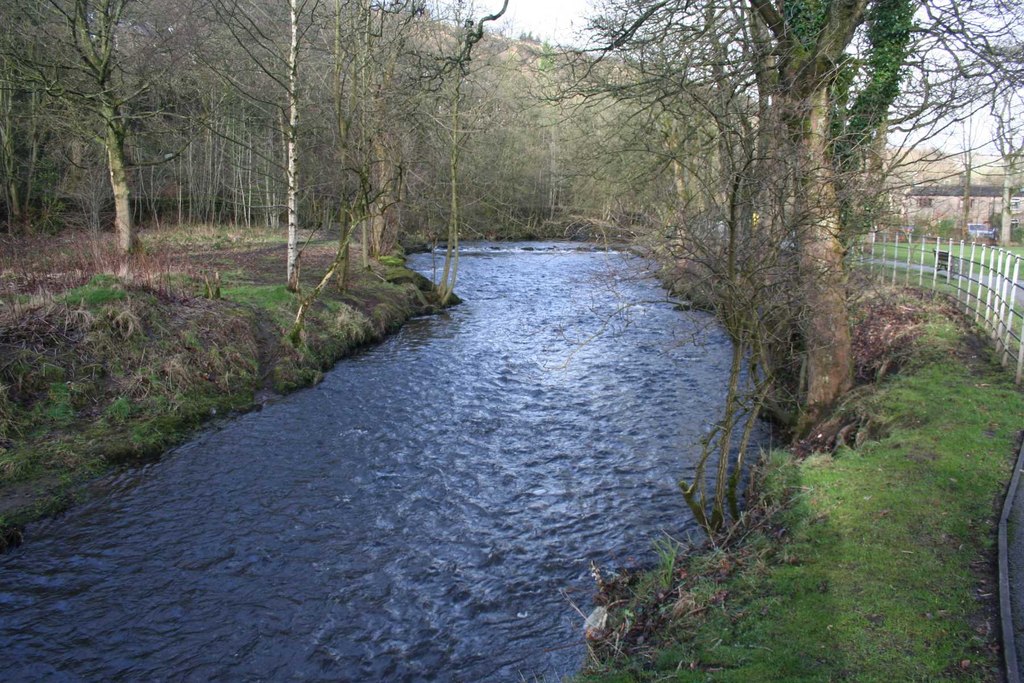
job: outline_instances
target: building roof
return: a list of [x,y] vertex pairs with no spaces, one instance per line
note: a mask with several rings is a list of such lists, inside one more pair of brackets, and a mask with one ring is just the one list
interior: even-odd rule
[[[965,193],[964,185],[921,185],[909,189],[908,196],[939,197],[963,197]],[[987,185],[979,185],[971,185],[970,193],[972,197],[1001,197],[1003,190],[1001,186]]]

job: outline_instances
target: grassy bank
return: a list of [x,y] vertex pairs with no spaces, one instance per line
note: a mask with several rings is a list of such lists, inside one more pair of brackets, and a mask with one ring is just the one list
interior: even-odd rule
[[[599,598],[610,610],[608,626],[591,640],[594,660],[583,680],[604,681],[823,681],[1000,680],[995,559],[995,526],[1024,416],[1024,400],[1006,372],[993,363],[985,345],[965,330],[942,300],[915,297],[897,302],[910,331],[897,346],[901,372],[853,391],[830,420],[794,449],[772,453],[757,473],[746,522],[713,545],[679,555],[662,543],[660,566],[653,571],[605,577]],[[851,446],[832,448],[840,432]]]
[[[340,358],[396,329],[412,315],[437,310],[428,282],[403,267],[401,257],[391,256],[365,270],[354,257],[346,289],[329,286],[307,316],[304,342],[297,347],[283,342],[298,302],[284,287],[285,244],[275,235],[257,230],[231,231],[225,228],[193,228],[144,234],[143,250],[124,275],[106,243],[85,237],[24,239],[0,245],[0,446],[0,547],[21,541],[21,527],[28,521],[62,510],[82,495],[82,483],[117,467],[153,459],[213,418],[255,407],[269,397],[314,383]],[[303,286],[308,289],[319,279],[335,252],[335,243],[327,237],[307,243],[302,257]]]

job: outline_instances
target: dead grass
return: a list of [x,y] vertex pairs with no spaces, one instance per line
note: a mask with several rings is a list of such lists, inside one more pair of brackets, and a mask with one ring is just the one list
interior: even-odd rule
[[5,444],[8,438],[14,434],[14,407],[10,399],[10,391],[9,387],[0,382],[0,453],[5,449]]
[[146,289],[163,298],[180,298],[188,295],[186,280],[194,275],[185,253],[162,248],[146,248],[126,259],[119,255],[110,236],[87,233],[70,233],[57,236],[16,237],[9,235],[0,236],[0,307],[23,304],[36,305],[49,298],[85,284],[98,273],[120,278],[125,284]]

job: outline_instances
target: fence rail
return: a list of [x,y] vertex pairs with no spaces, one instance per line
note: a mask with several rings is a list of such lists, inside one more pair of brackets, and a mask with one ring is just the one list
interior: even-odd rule
[[859,265],[891,284],[915,285],[952,293],[965,310],[990,335],[1002,364],[1006,368],[1012,359],[1016,360],[1015,382],[1020,385],[1024,376],[1024,307],[1024,283],[1020,281],[1022,256],[996,246],[936,237],[915,237],[905,234],[870,233],[852,255]]

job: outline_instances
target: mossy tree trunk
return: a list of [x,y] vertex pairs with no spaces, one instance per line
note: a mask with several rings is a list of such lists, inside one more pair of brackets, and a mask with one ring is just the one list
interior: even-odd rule
[[106,131],[104,142],[107,152],[110,182],[114,199],[115,213],[114,223],[118,250],[124,256],[133,252],[139,247],[134,225],[130,201],[130,192],[125,154],[125,125],[116,106],[110,105],[103,109]]
[[841,240],[842,228],[832,163],[828,151],[828,93],[823,87],[798,104],[807,108],[807,112],[796,120],[796,141],[800,150],[800,192],[797,198],[804,223],[799,229],[799,258],[804,311],[802,321],[807,358],[807,421],[814,421],[853,385],[853,353],[847,294],[847,277],[844,262],[844,248]]
[[802,324],[807,364],[806,423],[813,422],[853,385],[852,342],[847,298],[841,214],[831,150],[830,92],[840,64],[858,26],[864,21],[869,0],[834,0],[824,3],[806,0],[782,4],[764,0],[749,0],[752,8],[771,35],[778,55],[774,98],[787,125],[795,163],[798,214],[797,243],[803,302]]
[[331,263],[316,286],[302,297],[291,329],[288,335],[288,340],[296,347],[302,346],[305,320],[308,311],[316,301],[332,279],[336,279],[340,282],[344,282],[347,274],[350,242],[353,232],[353,222],[346,211],[341,217],[341,228],[342,237],[339,241],[335,255]]

